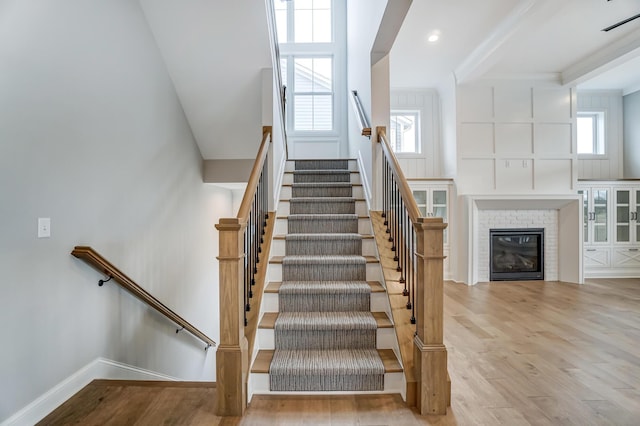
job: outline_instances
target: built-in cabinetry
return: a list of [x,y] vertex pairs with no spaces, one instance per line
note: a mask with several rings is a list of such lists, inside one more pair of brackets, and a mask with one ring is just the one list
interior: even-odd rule
[[[419,210],[423,217],[441,217],[445,223],[450,223],[451,217],[451,212],[452,180],[444,179],[430,180],[410,180],[409,185],[411,189]],[[444,255],[447,257],[444,262],[444,279],[450,279],[449,256],[449,243],[450,229],[446,228],[443,233]]]
[[580,181],[578,188],[583,200],[584,277],[640,277],[640,224],[637,219],[640,211],[640,180],[617,180],[615,181]]

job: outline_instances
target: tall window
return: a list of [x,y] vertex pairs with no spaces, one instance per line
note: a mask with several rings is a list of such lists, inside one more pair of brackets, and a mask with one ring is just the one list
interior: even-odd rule
[[335,134],[337,130],[336,104],[336,78],[341,76],[336,60],[345,49],[335,42],[334,14],[334,0],[274,0],[276,12],[276,22],[281,55],[282,80],[287,87],[288,130],[294,134],[311,135]]
[[578,112],[577,117],[577,150],[579,155],[605,155],[604,119],[604,112]]
[[420,115],[419,111],[406,111],[391,111],[390,124],[390,141],[392,149],[397,153],[421,153],[420,138]]

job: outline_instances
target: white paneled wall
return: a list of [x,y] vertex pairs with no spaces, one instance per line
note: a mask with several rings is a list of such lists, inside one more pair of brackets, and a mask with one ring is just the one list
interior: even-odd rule
[[443,162],[440,129],[441,121],[439,96],[435,90],[423,89],[391,89],[390,106],[392,110],[403,110],[420,111],[421,129],[421,154],[397,154],[398,159],[406,178],[420,178],[443,177],[442,166]]
[[494,85],[484,84],[458,86],[457,100],[458,116],[458,171],[457,182],[459,194],[567,194],[575,192],[577,177],[577,160],[575,135],[573,131],[575,116],[575,93],[573,89],[550,84],[508,83],[502,82]]
[[623,177],[623,99],[622,91],[578,91],[577,96],[577,112],[604,112],[605,130],[605,155],[600,158],[584,158],[578,157],[578,179],[617,179]]

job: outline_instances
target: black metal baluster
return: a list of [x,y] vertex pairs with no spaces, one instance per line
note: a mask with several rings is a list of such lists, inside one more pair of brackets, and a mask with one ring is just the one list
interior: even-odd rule
[[410,286],[411,291],[412,311],[411,319],[410,320],[411,324],[416,324],[415,311],[415,291],[416,279],[417,263],[417,259],[415,253],[416,233],[412,226],[411,238],[412,256],[413,263],[412,270],[412,278]]
[[[412,308],[411,291],[411,283],[410,279],[407,279],[407,283],[405,283],[405,288],[408,298],[406,306],[407,310]],[[407,231],[409,231],[413,228],[411,224],[409,214],[406,208],[404,212],[405,218],[408,224]],[[411,238],[408,232],[405,235],[405,241],[408,250],[411,243]],[[405,258],[405,269],[406,271],[405,275],[409,275],[409,266]]]
[[250,218],[245,229],[244,240],[244,254],[245,252],[244,261],[244,298],[245,306],[244,321],[246,327],[248,324],[247,316],[246,312],[250,311],[249,295],[250,289],[250,254],[251,249],[250,238]]
[[398,216],[398,235],[396,255],[397,255],[397,260],[396,271],[401,272],[399,280],[400,283],[404,283],[404,279],[402,271],[403,254],[404,238],[404,202],[400,193],[399,200],[397,212]]
[[394,260],[396,263],[399,259],[398,253],[399,249],[399,227],[400,225],[398,212],[399,208],[399,203],[400,199],[398,182],[394,179],[395,182],[394,189],[395,198],[393,218],[394,222],[393,231],[394,245],[395,246],[391,249],[395,251]]
[[387,215],[386,210],[387,212],[388,190],[387,174],[388,164],[385,157],[383,157],[382,173],[383,175],[382,179],[383,185],[383,194],[382,217],[385,218],[384,224],[385,226],[389,223],[386,219]]
[[[396,198],[395,186],[395,182],[393,178],[393,174],[389,173],[389,217],[386,219],[390,222],[387,226],[387,230],[389,235],[389,242],[393,243],[393,206],[395,202]],[[391,243],[391,251],[395,251],[395,246]]]

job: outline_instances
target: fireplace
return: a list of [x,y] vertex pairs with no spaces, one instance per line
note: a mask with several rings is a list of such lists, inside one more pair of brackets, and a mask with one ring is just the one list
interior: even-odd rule
[[544,228],[517,228],[515,229],[490,229],[490,249],[489,253],[490,263],[490,281],[511,280],[544,280]]

